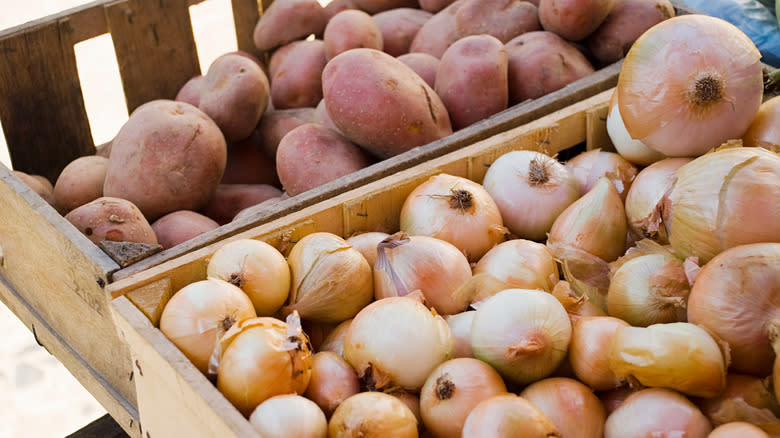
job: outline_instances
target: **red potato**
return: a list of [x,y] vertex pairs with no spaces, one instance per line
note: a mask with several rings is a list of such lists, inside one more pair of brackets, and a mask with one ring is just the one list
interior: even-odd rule
[[294,48],[302,43],[307,40],[297,40],[283,45],[278,48],[272,52],[268,61],[268,66],[269,78],[273,79],[279,67],[287,56],[292,50]]
[[252,217],[255,213],[265,208],[270,208],[280,201],[287,198],[281,196],[275,197],[267,199],[261,203],[253,205],[242,210],[237,213],[233,218],[231,222],[239,221],[248,218]]
[[120,129],[113,142],[103,190],[104,196],[126,199],[136,205],[151,222],[169,212],[182,209],[197,210],[210,198],[222,177],[225,168],[227,151],[225,139],[218,126],[203,112],[190,104],[168,100],[154,100],[139,106]]
[[472,35],[486,34],[494,36],[504,43],[519,35],[527,32],[541,30],[539,19],[538,7],[528,1],[510,0],[466,0],[458,10],[455,16],[457,31],[461,37]]
[[340,134],[324,126],[314,123],[308,123],[300,126],[289,132],[281,141],[277,153],[277,170],[285,192],[290,196],[294,196],[314,188],[345,175],[352,173],[370,165],[372,160],[364,151]]
[[220,227],[217,222],[206,216],[196,212],[188,210],[179,210],[167,214],[159,218],[150,225],[155,233],[158,242],[165,250],[187,241],[204,233]]
[[303,39],[312,34],[321,35],[326,25],[326,18],[324,10],[317,0],[286,0],[272,2],[260,18],[254,29],[253,38],[256,47],[263,51],[267,51],[299,39]]
[[96,155],[80,157],[72,161],[64,167],[53,187],[54,205],[63,216],[73,209],[103,196],[103,187],[108,164],[108,158]]
[[595,59],[603,65],[611,64],[624,57],[636,39],[652,26],[662,21],[675,16],[675,10],[670,0],[615,0],[612,10],[598,28],[587,38],[586,44]]
[[536,31],[523,34],[513,39],[505,45],[508,57],[509,104],[513,105],[529,99],[534,99],[555,91],[578,79],[594,73],[595,69],[580,51],[571,44],[556,34],[548,31]]
[[315,114],[313,122],[318,123],[337,132],[342,135],[343,135],[330,117],[326,108],[324,98],[318,104],[315,110]]
[[188,103],[194,106],[199,106],[201,90],[204,80],[204,76],[200,75],[197,75],[186,82],[178,92],[174,100]]
[[409,7],[414,8],[419,6],[418,0],[352,0],[356,7],[370,14],[373,14],[384,11],[397,8]]
[[96,244],[104,240],[115,241],[122,241],[152,244],[157,244],[157,238],[150,224],[138,208],[131,202],[125,199],[109,197],[102,197],[71,210],[65,217],[73,225],[90,240]]
[[283,192],[276,187],[264,184],[220,184],[215,191],[214,195],[200,211],[204,215],[222,225],[231,221],[238,212],[247,208],[258,204],[272,198],[279,197]]
[[385,158],[396,155],[418,146],[423,145],[451,134],[452,128],[447,110],[438,95],[420,76],[402,62],[386,53],[373,49],[360,48],[347,51],[332,59],[323,70],[323,86],[325,105],[332,120],[345,136],[379,158]]
[[570,41],[579,41],[584,39],[596,30],[609,14],[616,0],[539,0],[539,19],[544,30],[553,32]]
[[49,204],[53,206],[55,205],[55,201],[54,197],[52,184],[44,177],[40,175],[30,174],[17,170],[11,171],[24,183]]
[[421,27],[415,36],[409,48],[409,52],[418,52],[427,53],[440,59],[445,50],[461,36],[458,32],[455,18],[458,9],[466,0],[456,0],[448,6],[435,14]]
[[328,23],[323,34],[323,38],[326,58],[329,60],[341,53],[348,50],[361,47],[382,50],[383,46],[382,35],[379,28],[370,15],[363,11],[356,9],[349,9],[336,14]]
[[502,42],[491,35],[482,34],[464,37],[452,44],[442,56],[435,80],[435,91],[441,98],[449,113],[454,131],[460,129],[486,118],[507,108],[508,100],[508,58]]
[[215,122],[223,133],[227,141],[239,141],[249,136],[256,126],[267,107],[270,91],[270,84],[264,72],[256,62],[246,56],[234,53],[227,53],[217,58],[210,66],[204,78],[200,91],[199,108]]
[[314,107],[322,98],[322,85],[321,78],[323,69],[327,61],[325,43],[321,40],[313,40],[309,41],[302,41],[290,48],[284,57],[275,68],[270,87],[273,105],[276,110],[306,107]]
[[432,13],[436,13],[440,11],[450,5],[455,0],[419,0],[420,7],[424,10]]
[[323,8],[327,23],[333,16],[344,10],[351,9],[358,9],[355,4],[354,0],[332,0]]
[[410,8],[397,8],[374,14],[372,17],[378,28],[382,36],[383,46],[383,51],[393,56],[398,57],[409,52],[412,41],[417,33],[424,23],[432,17],[432,13],[420,9]]
[[440,62],[438,58],[426,53],[414,52],[416,53],[408,53],[397,57],[397,59],[407,65],[419,75],[430,87],[435,89],[435,82]]
[[258,130],[254,130],[248,138],[228,145],[227,150],[227,159],[225,171],[221,180],[221,184],[266,184],[276,186],[280,186],[276,171],[274,158],[270,157],[265,151],[263,141]]
[[298,108],[268,111],[261,119],[257,129],[260,136],[263,148],[267,156],[275,158],[277,149],[280,141],[291,130],[303,124],[316,121],[315,108]]
[[95,155],[101,156],[107,158],[109,158],[111,149],[111,145],[113,140],[112,140],[97,146],[96,147]]

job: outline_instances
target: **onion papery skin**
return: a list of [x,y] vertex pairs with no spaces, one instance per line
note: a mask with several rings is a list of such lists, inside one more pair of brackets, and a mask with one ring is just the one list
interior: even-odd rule
[[656,162],[644,168],[639,172],[627,194],[625,201],[625,209],[629,230],[633,235],[635,239],[649,238],[663,244],[669,243],[665,228],[662,224],[661,202],[673,184],[676,177],[676,171],[682,166],[690,162],[692,158],[667,158]]
[[211,278],[191,283],[182,288],[173,295],[163,310],[160,321],[160,329],[165,336],[174,343],[191,362],[203,373],[207,373],[210,358],[219,338],[235,323],[247,318],[256,317],[255,310],[250,299],[240,288],[222,280]]
[[669,157],[696,157],[725,142],[742,136],[756,115],[763,97],[763,77],[760,53],[753,42],[738,28],[725,20],[700,14],[686,14],[667,19],[650,28],[635,41],[625,58],[618,79],[617,89],[619,110],[631,138],[639,139],[647,146]]
[[389,297],[404,296],[416,290],[421,291],[427,304],[433,307],[441,315],[455,314],[467,310],[471,297],[466,295],[460,296],[456,295],[457,290],[472,277],[471,267],[466,256],[450,243],[443,240],[427,236],[409,236],[402,232],[393,235],[381,243],[374,271],[374,293],[377,300]]
[[552,255],[551,251],[543,244],[525,239],[512,239],[495,246],[482,257],[475,265],[473,271],[474,275],[486,273],[507,284],[508,288],[537,289],[550,292],[558,281],[560,276],[557,264]]
[[605,426],[605,438],[632,438],[667,437],[706,438],[713,428],[707,419],[694,403],[678,392],[664,388],[647,388],[630,395],[607,419]]
[[364,232],[351,236],[345,240],[356,249],[364,256],[371,267],[373,268],[377,255],[377,247],[378,243],[390,236],[388,233],[382,232]]
[[514,234],[520,238],[538,241],[543,240],[558,215],[580,196],[576,179],[564,165],[552,157],[535,151],[519,150],[503,154],[491,164],[486,173],[482,184],[498,206],[505,226]]
[[412,236],[423,235],[437,238],[451,243],[467,256],[469,262],[476,262],[495,245],[503,241],[507,231],[504,226],[499,208],[486,190],[479,184],[465,178],[447,174],[440,174],[433,176],[415,188],[405,200],[400,215],[400,230]]
[[742,138],[743,146],[750,147],[761,147],[776,152],[780,152],[780,96],[775,96],[764,101],[759,108],[758,112]]
[[605,316],[579,318],[573,325],[571,342],[569,347],[568,356],[574,372],[578,379],[596,391],[604,391],[617,388],[622,384],[622,380],[616,376],[609,366],[609,357],[613,336],[618,326],[630,326],[627,322],[617,318]]
[[693,400],[715,427],[728,423],[740,421],[749,422],[775,434],[780,433],[780,406],[764,380],[757,377],[742,374],[728,373],[725,390],[716,397]]
[[666,158],[663,154],[648,147],[640,141],[632,138],[626,129],[617,104],[618,92],[613,92],[610,102],[609,111],[607,116],[606,125],[607,133],[617,152],[625,159],[634,164],[641,166],[646,166]]
[[396,386],[415,392],[421,388],[429,374],[441,363],[452,358],[454,353],[454,339],[446,321],[415,299],[408,297],[390,297],[371,303],[358,313],[350,325],[344,341],[344,352],[346,360],[357,372],[363,383],[370,389],[380,390]]
[[329,351],[317,352],[312,356],[311,379],[303,395],[318,405],[327,417],[330,417],[339,404],[349,397],[360,392],[358,377],[354,370],[342,357],[335,353]]
[[729,438],[733,437],[746,438],[770,438],[770,435],[757,426],[744,422],[733,422],[716,427],[708,436],[708,438]]
[[249,417],[249,421],[264,438],[286,438],[290,437],[327,438],[327,419],[318,406],[306,398],[292,394],[271,397],[259,405]]
[[486,362],[495,368],[505,379],[518,384],[526,384],[546,377],[556,370],[565,357],[571,337],[571,325],[568,315],[562,305],[550,294],[539,290],[508,289],[498,293],[481,303],[477,310],[472,323],[471,344],[475,357]]
[[469,414],[464,425],[462,438],[477,438],[514,436],[526,438],[561,438],[562,436],[553,423],[543,412],[522,397],[511,394],[497,395],[480,402]]
[[[519,395],[541,410],[555,425],[563,437],[577,438],[602,438],[606,415],[603,404],[590,388],[575,379],[560,377],[553,377],[544,379],[531,384],[522,391]],[[576,422],[571,420],[577,418]]]
[[482,401],[493,396],[506,393],[507,389],[501,377],[494,369],[484,362],[471,358],[456,358],[443,363],[433,371],[427,379],[420,392],[420,406],[422,419],[427,430],[437,437],[442,438],[459,438],[467,417],[473,408]]
[[780,198],[780,156],[761,148],[734,147],[722,149],[697,158],[677,170],[677,178],[664,202],[663,219],[670,243],[681,259],[694,255],[702,266],[723,250],[739,245],[762,242],[780,242],[780,203],[775,201]]
[[586,295],[578,295],[571,289],[570,285],[567,281],[563,280],[557,283],[552,292],[553,296],[561,303],[569,315],[570,320],[573,326],[579,319],[586,317],[599,316],[607,316],[607,314],[599,307],[591,302]]
[[334,234],[326,232],[315,232],[305,236],[294,245],[288,257],[288,261],[292,275],[292,288],[290,294],[290,303],[281,310],[286,314],[298,311],[301,318],[319,322],[338,323],[352,317],[373,299],[373,277],[371,268],[365,258],[344,239]]
[[446,320],[452,332],[454,339],[454,358],[467,357],[474,357],[471,347],[471,327],[476,310],[470,310],[453,315],[446,316]]
[[775,356],[771,336],[778,333],[780,325],[780,243],[758,243],[734,247],[723,252],[704,265],[696,278],[688,300],[688,320],[709,330],[729,345],[731,357],[730,369],[735,372],[750,374],[759,377],[765,377],[771,373]]
[[418,424],[413,412],[399,399],[390,395],[379,392],[363,392],[351,396],[338,407],[331,418],[328,427],[328,438],[351,438],[355,437],[372,438],[418,438]]
[[638,168],[623,157],[617,153],[593,149],[578,154],[564,164],[571,172],[577,181],[580,188],[580,194],[583,195],[592,189],[600,177],[606,177],[611,180],[622,200],[624,200],[629,189],[638,172]]
[[644,386],[669,388],[688,395],[704,397],[715,397],[725,388],[727,364],[720,345],[706,330],[689,323],[668,323],[652,325],[646,328],[626,326],[617,327],[613,339],[609,355],[610,368],[618,378],[633,378]]

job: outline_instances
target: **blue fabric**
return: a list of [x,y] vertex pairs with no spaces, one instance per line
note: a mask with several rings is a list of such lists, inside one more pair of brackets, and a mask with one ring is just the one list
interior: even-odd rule
[[733,24],[742,30],[754,43],[761,53],[763,62],[775,67],[780,67],[780,28],[774,9],[766,6],[767,0],[684,0],[684,3],[707,15],[721,18]]

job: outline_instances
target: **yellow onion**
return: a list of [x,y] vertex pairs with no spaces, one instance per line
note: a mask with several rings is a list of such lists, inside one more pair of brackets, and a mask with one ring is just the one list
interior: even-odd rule
[[743,145],[747,147],[761,147],[776,152],[780,152],[780,96],[775,96],[764,101],[759,108],[758,112],[742,138]]
[[357,314],[350,325],[344,340],[344,352],[346,360],[357,372],[363,384],[370,389],[379,390],[396,386],[413,391],[419,390],[430,373],[441,363],[453,357],[454,339],[446,321],[415,299],[410,297],[389,297],[369,304]]
[[606,316],[606,314],[602,309],[591,302],[586,295],[578,296],[571,288],[569,282],[562,280],[557,283],[553,289],[552,294],[563,306],[569,316],[571,323],[574,324],[580,319],[585,317],[600,316]]
[[328,425],[325,415],[315,403],[299,395],[289,394],[271,397],[258,405],[249,418],[250,423],[259,433],[263,438],[287,438],[291,437],[320,438],[326,438]]
[[285,315],[297,310],[302,318],[319,322],[330,322],[337,323],[350,318],[371,301],[373,297],[373,281],[372,270],[365,258],[345,240],[335,234],[324,232],[316,232],[305,236],[294,245],[288,256],[288,261],[292,275],[292,288],[290,294],[290,303],[282,309]]
[[460,313],[446,316],[446,320],[452,332],[454,340],[454,358],[467,357],[474,357],[471,347],[471,327],[476,310],[470,310]]
[[722,149],[699,157],[678,169],[676,181],[664,202],[663,220],[671,245],[681,258],[696,256],[702,265],[724,250],[742,244],[762,242],[780,242],[780,203],[775,201],[780,198],[780,156],[761,148],[732,147]]
[[209,360],[219,339],[236,323],[244,319],[256,316],[255,310],[249,297],[239,288],[220,279],[209,278],[191,283],[177,291],[164,307],[160,320],[160,330],[205,375],[208,370]]
[[243,290],[251,299],[256,311],[259,316],[270,316],[280,309],[287,299],[290,291],[290,270],[286,260],[279,250],[265,242],[252,239],[240,239],[226,243],[216,251],[209,260],[207,267],[207,276],[221,279],[230,282]]
[[328,426],[328,438],[351,438],[355,437],[368,438],[418,438],[418,424],[413,412],[399,399],[390,395],[379,392],[362,392],[347,398],[334,412]]
[[571,334],[571,325],[568,315],[562,305],[549,293],[537,290],[507,289],[483,301],[477,309],[471,328],[471,346],[475,357],[486,362],[492,366],[505,378],[513,383],[524,384],[541,379],[549,375],[560,365],[564,358],[569,345]]
[[606,316],[582,317],[573,324],[571,341],[568,352],[569,361],[577,378],[596,391],[604,391],[617,388],[622,384],[623,379],[617,377],[610,367],[609,358],[613,340],[617,327],[630,325],[626,322],[617,318]]
[[217,388],[241,413],[248,417],[258,405],[272,396],[291,393],[298,394],[304,393],[311,377],[312,354],[308,340],[301,328],[297,314],[293,313],[288,318],[287,323],[271,317],[259,317],[242,320],[224,334],[213,354],[209,369],[217,375]]
[[377,255],[377,244],[388,237],[389,237],[389,233],[379,232],[364,232],[353,235],[345,240],[356,249],[364,256],[371,267],[373,268]]
[[609,366],[619,379],[632,378],[645,386],[670,388],[688,395],[704,397],[715,397],[725,388],[727,360],[717,341],[705,330],[693,324],[687,323],[668,323],[666,324],[655,324],[645,328],[640,327],[618,326],[615,331],[609,355]]
[[331,351],[343,357],[343,348],[344,338],[352,321],[352,318],[341,322],[326,336],[320,346],[319,351]]
[[668,243],[668,237],[662,223],[661,201],[672,186],[678,169],[692,160],[691,158],[667,158],[653,163],[639,172],[627,194],[625,201],[625,210],[629,229],[635,239],[649,238],[663,244]]
[[712,429],[708,420],[692,402],[684,396],[677,392],[666,388],[646,388],[631,394],[606,420],[604,438],[633,438],[666,437],[706,438]]
[[728,373],[726,382],[726,386],[723,392],[716,397],[699,399],[694,401],[708,418],[714,427],[728,423],[741,421],[748,422],[776,435],[780,434],[780,406],[764,380],[756,377],[742,374]]
[[770,438],[770,435],[760,428],[749,423],[743,422],[732,422],[716,427],[706,438],[730,438],[734,437],[745,438]]
[[707,329],[729,344],[731,352],[731,370],[763,377],[771,373],[777,350],[780,345],[780,280],[780,243],[758,243],[734,247],[723,252],[704,265],[696,278],[688,300],[688,320]]
[[578,183],[582,196],[591,190],[600,177],[607,177],[612,183],[623,201],[638,172],[637,167],[617,153],[593,149],[578,154],[564,164],[571,171]]
[[474,407],[480,402],[495,395],[507,393],[506,387],[500,375],[491,367],[482,361],[471,358],[456,358],[443,363],[436,368],[427,379],[420,392],[420,407],[422,419],[427,430],[437,437],[445,438],[450,437],[456,438],[460,437],[466,418]]
[[342,401],[360,391],[357,375],[348,363],[338,354],[328,351],[317,352],[312,357],[311,376],[310,381],[303,395],[312,401],[329,417]]
[[474,438],[516,436],[526,438],[559,438],[563,437],[554,424],[543,412],[525,399],[514,394],[505,394],[491,397],[477,404],[469,414],[464,425],[462,438]]
[[482,273],[489,274],[504,283],[509,288],[538,289],[550,292],[559,280],[559,273],[557,264],[550,251],[545,245],[527,239],[512,239],[495,246],[482,257],[474,267],[473,272],[475,276]]
[[624,158],[630,162],[642,166],[647,166],[655,162],[662,160],[666,157],[659,152],[649,148],[639,140],[633,139],[627,131],[620,113],[618,102],[618,94],[615,90],[612,94],[610,101],[609,110],[606,121],[606,127],[607,133],[617,152]]
[[455,295],[460,287],[472,277],[471,267],[466,256],[452,244],[443,240],[427,236],[410,236],[402,232],[397,232],[379,244],[377,260],[374,268],[374,291],[376,300],[396,296],[405,296],[416,290],[421,291],[427,304],[433,307],[441,316],[462,312],[468,307],[471,297],[465,294]]
[[539,152],[523,150],[504,153],[490,165],[483,180],[483,186],[497,204],[505,226],[518,237],[533,240],[542,240],[550,229],[557,216],[569,205],[579,197],[579,188],[574,177],[566,167],[554,158]]
[[410,392],[403,389],[394,388],[385,393],[398,399],[408,407],[414,415],[418,425],[418,432],[424,430],[420,409],[420,401],[418,395],[415,393]]
[[449,242],[465,254],[470,262],[476,262],[493,246],[503,241],[507,231],[504,226],[499,208],[483,186],[466,178],[442,173],[431,177],[416,187],[404,201],[400,215],[400,230],[410,235],[423,235],[437,238]]
[[626,128],[632,138],[641,140],[645,145],[670,157],[696,157],[730,139],[740,138],[756,115],[763,97],[763,77],[760,53],[753,42],[737,27],[722,19],[699,14],[684,14],[662,21],[649,29],[636,40],[624,59],[617,83],[618,106]]
[[578,381],[570,378],[558,377],[544,379],[531,384],[518,395],[528,401],[544,413],[555,425],[562,436],[576,438],[602,438],[606,414],[603,404],[590,388]]

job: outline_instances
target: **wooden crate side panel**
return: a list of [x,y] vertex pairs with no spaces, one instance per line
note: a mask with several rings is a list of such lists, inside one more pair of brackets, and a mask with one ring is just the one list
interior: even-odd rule
[[249,423],[193,364],[123,296],[112,302],[119,331],[133,347],[134,378],[138,389],[138,403],[142,429],[144,437],[238,437],[259,438],[258,434]]
[[257,48],[254,43],[253,37],[254,29],[261,15],[261,7],[256,0],[231,0],[233,17],[236,33],[238,49],[255,55],[262,58],[262,54]]

